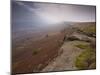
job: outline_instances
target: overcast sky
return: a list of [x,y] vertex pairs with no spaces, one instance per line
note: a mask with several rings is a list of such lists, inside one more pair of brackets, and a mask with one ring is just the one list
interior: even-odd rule
[[77,5],[61,4],[44,3],[32,2],[28,2],[14,1],[12,4],[12,17],[13,21],[18,22],[41,22],[52,23],[56,23],[65,21],[80,22],[94,22],[95,20],[95,10],[96,10],[95,6],[89,6]]

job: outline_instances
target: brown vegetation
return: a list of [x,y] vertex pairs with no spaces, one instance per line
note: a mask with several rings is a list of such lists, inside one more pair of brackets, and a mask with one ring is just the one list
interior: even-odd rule
[[27,44],[26,47],[22,48],[24,49],[19,49],[23,51],[21,51],[15,54],[15,55],[12,60],[13,66],[12,64],[13,69],[12,67],[12,72],[17,74],[20,73],[25,73],[34,72],[38,72],[42,69],[55,57],[56,57],[58,52],[59,52],[59,48],[61,47],[63,39],[64,39],[64,34],[59,33],[59,34],[52,36],[48,36],[48,38],[44,38],[40,40],[33,42],[30,44],[29,45],[26,43]]

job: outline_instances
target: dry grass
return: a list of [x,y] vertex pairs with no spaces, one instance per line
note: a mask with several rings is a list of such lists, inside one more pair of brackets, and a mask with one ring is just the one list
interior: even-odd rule
[[76,46],[79,48],[84,49],[85,49],[80,55],[76,57],[75,64],[75,66],[79,69],[95,69],[96,68],[96,64],[94,63],[96,63],[96,59],[95,50],[94,50],[89,46],[80,44]]

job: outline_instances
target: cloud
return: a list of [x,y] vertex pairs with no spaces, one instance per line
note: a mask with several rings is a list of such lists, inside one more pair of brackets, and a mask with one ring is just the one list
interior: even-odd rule
[[15,2],[19,5],[22,6],[28,10],[32,12],[35,11],[35,10],[28,5],[24,4],[24,2]]
[[95,6],[85,6],[77,5],[63,4],[46,3],[32,2],[25,2],[17,1],[17,4],[21,6],[24,6],[22,7],[26,9],[30,12],[32,12],[30,13],[34,15],[32,16],[33,18],[35,13],[38,17],[47,22],[53,22],[57,23],[55,22],[68,21],[95,21]]

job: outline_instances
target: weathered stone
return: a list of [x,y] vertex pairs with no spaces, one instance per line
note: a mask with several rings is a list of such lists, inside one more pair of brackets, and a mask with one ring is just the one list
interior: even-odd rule
[[89,42],[92,40],[94,40],[90,37],[86,36],[86,35],[74,32],[74,33],[69,36],[66,37],[66,39],[72,41],[77,40]]

